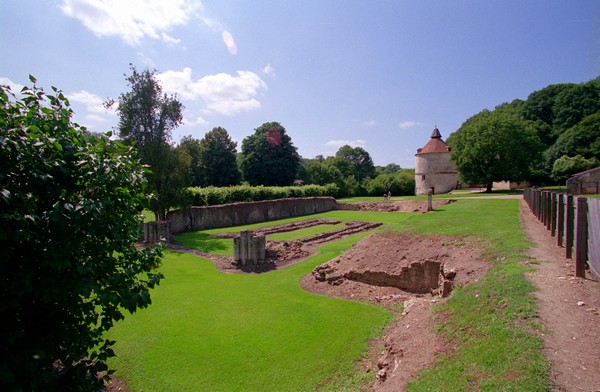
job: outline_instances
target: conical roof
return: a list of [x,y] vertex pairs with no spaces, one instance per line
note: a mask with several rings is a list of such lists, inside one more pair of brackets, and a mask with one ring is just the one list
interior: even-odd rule
[[440,133],[438,128],[435,127],[431,135],[431,137],[427,144],[422,148],[417,150],[417,154],[434,153],[447,153],[451,151],[451,149],[443,140]]

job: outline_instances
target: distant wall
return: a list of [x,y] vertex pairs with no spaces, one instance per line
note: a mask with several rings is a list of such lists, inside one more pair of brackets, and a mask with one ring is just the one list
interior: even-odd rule
[[173,234],[182,232],[243,225],[313,214],[330,211],[337,208],[337,201],[331,197],[312,197],[310,198],[297,198],[270,200],[254,202],[243,202],[212,206],[200,206],[172,211],[167,214],[167,219],[171,224],[171,230]]

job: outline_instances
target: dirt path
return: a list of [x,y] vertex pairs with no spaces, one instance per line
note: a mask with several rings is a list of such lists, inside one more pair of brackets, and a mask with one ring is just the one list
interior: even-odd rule
[[521,222],[528,239],[537,244],[528,250],[528,255],[536,260],[532,265],[537,270],[528,274],[528,278],[540,289],[535,293],[539,301],[539,315],[546,330],[542,335],[545,345],[544,351],[552,366],[551,375],[556,385],[553,391],[600,391],[600,284],[588,271],[586,279],[574,277],[574,261],[565,258],[565,249],[556,245],[556,238],[550,236],[544,225],[535,218],[524,201],[521,201]]

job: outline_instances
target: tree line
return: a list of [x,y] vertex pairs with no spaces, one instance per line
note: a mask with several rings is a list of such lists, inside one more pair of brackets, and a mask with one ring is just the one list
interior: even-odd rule
[[136,148],[141,162],[150,168],[149,187],[154,192],[149,206],[159,220],[164,220],[170,208],[184,205],[189,202],[188,187],[225,187],[244,183],[253,186],[284,186],[306,184],[321,185],[336,184],[337,193],[330,196],[381,195],[390,191],[395,195],[405,195],[414,193],[414,170],[402,170],[398,165],[392,164],[382,167],[376,167],[369,153],[361,147],[342,146],[333,157],[318,156],[313,159],[302,159],[283,125],[277,122],[267,122],[254,129],[254,133],[243,139],[240,152],[226,129],[218,126],[209,131],[200,140],[186,135],[176,146],[172,140],[170,132],[182,123],[184,107],[175,96],[164,94],[154,72],[148,69],[138,71],[132,64],[131,75],[126,77],[129,91],[122,93],[117,101],[108,101],[105,106],[115,106],[119,117],[118,136],[123,142]]
[[490,111],[486,109],[467,119],[455,133],[451,134],[447,141],[452,148],[452,159],[456,163],[460,178],[464,183],[483,184],[490,190],[493,181],[529,181],[535,184],[563,184],[571,175],[600,165],[600,77],[587,82],[578,84],[568,83],[551,85],[530,94],[526,100],[516,99],[509,103],[503,103]]

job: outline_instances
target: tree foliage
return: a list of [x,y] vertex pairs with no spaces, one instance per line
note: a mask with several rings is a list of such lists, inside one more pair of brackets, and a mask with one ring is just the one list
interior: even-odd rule
[[556,160],[564,156],[574,157],[578,154],[587,159],[594,158],[600,160],[600,111],[585,118],[580,122],[560,135],[556,142],[545,152],[546,166],[552,168]]
[[236,152],[237,144],[231,138],[226,129],[217,126],[210,131],[199,141],[198,168],[199,186],[226,186],[235,185],[240,183],[240,172],[238,168],[236,159],[237,151]]
[[[155,194],[151,203],[151,208],[159,219],[164,220],[169,208],[181,204],[183,194],[179,189],[186,185],[186,177],[189,173],[189,168],[177,164],[184,161],[178,158],[171,145],[171,132],[183,122],[183,106],[175,96],[169,96],[162,93],[162,88],[155,76],[155,72],[147,69],[140,72],[131,64],[132,74],[126,78],[130,91],[120,94],[117,109],[119,117],[119,136],[124,141],[135,146],[142,162],[150,167],[151,173],[148,177],[149,189]],[[115,102],[107,102],[111,105]]]
[[375,175],[375,167],[369,153],[361,147],[352,147],[348,145],[343,146],[337,151],[335,156],[336,160],[336,165],[344,176],[354,176],[359,183],[368,178],[373,178]]
[[571,157],[565,155],[554,162],[552,172],[551,174],[553,179],[560,182],[564,182],[574,174],[590,169],[594,168],[600,165],[600,160],[594,157],[593,158],[587,159],[579,155]]
[[492,112],[485,110],[467,120],[458,130],[449,137],[447,142],[452,148],[452,159],[456,164],[461,180],[467,183],[480,184],[485,184],[490,192],[493,182],[502,180],[515,181],[527,180],[531,173],[531,168],[533,164],[537,163],[543,147],[532,124],[511,112],[499,109]]
[[255,133],[243,139],[240,160],[240,167],[243,179],[252,185],[276,186],[291,185],[296,178],[300,164],[300,157],[284,127],[276,122],[268,122],[255,129]]
[[64,95],[54,87],[55,95],[47,95],[35,85],[31,88],[23,88],[19,99],[6,87],[0,88],[0,293],[0,390],[64,391],[99,390],[104,383],[97,373],[107,370],[106,359],[114,354],[105,333],[126,311],[133,312],[150,304],[149,290],[160,281],[161,275],[154,272],[160,260],[160,250],[138,249],[134,246],[140,234],[140,210],[146,200],[144,170],[130,147],[84,133],[82,128],[71,122],[72,112]]

